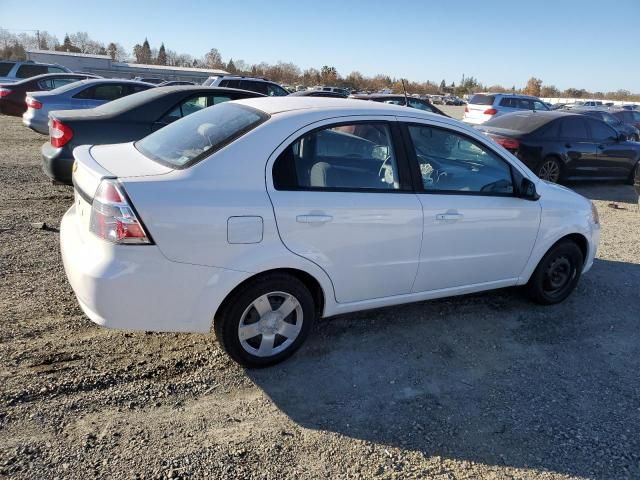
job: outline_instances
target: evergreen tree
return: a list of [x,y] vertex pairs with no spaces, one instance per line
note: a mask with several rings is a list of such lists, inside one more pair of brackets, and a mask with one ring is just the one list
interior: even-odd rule
[[237,71],[236,67],[233,61],[233,59],[230,59],[226,67],[226,70],[230,73],[236,73]]
[[166,65],[167,63],[167,57],[164,44],[162,43],[159,49],[158,54],[156,61],[156,64],[161,65]]

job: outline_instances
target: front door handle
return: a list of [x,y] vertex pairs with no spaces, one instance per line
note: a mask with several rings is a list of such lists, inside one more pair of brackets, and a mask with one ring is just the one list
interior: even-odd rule
[[459,213],[442,213],[436,215],[436,220],[441,221],[457,221],[462,219],[463,215]]
[[334,218],[330,215],[309,214],[305,215],[298,215],[295,220],[299,223],[325,223],[330,222]]

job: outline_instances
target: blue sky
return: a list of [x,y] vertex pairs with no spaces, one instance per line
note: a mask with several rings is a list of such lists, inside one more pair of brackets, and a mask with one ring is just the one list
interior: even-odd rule
[[66,32],[87,31],[92,38],[105,42],[118,41],[129,50],[146,36],[155,48],[163,41],[167,48],[200,57],[214,46],[221,52],[224,60],[241,58],[248,63],[290,61],[303,68],[334,65],[342,76],[356,69],[366,75],[384,73],[417,81],[459,81],[463,74],[475,77],[487,85],[523,86],[529,77],[536,76],[546,84],[563,89],[573,87],[597,91],[624,89],[640,93],[640,66],[638,51],[640,47],[640,0],[619,0],[607,3],[591,0],[521,1],[487,0],[483,2],[462,0],[456,2],[388,0],[316,0],[226,1],[158,0],[152,1],[97,0],[32,1],[0,0],[0,28],[46,30],[62,39]]

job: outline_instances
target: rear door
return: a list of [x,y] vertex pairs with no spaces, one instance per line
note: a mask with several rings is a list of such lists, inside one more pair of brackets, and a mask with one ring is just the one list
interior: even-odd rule
[[560,140],[566,153],[567,159],[565,176],[583,177],[592,175],[597,172],[599,167],[597,155],[597,143],[590,137],[590,133],[587,127],[587,118],[581,115],[575,115],[561,119],[560,124]]
[[289,250],[315,263],[327,273],[334,285],[336,300],[341,304],[410,293],[416,273],[422,234],[422,208],[410,184],[406,160],[395,122],[388,121],[388,117],[352,117],[326,122],[321,126],[290,137],[276,154],[269,194],[273,204],[279,233],[283,242]]

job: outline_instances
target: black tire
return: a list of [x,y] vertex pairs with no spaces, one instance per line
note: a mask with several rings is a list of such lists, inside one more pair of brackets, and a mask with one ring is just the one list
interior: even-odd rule
[[528,295],[535,302],[544,305],[552,305],[564,301],[574,290],[580,278],[584,261],[583,255],[577,244],[570,240],[563,240],[554,245],[544,256],[536,268],[525,288]]
[[[214,320],[214,328],[218,341],[233,360],[246,367],[264,367],[278,363],[291,356],[302,344],[309,334],[315,321],[316,311],[312,294],[302,282],[292,275],[281,273],[273,273],[255,279],[233,293],[224,303]],[[271,309],[276,312],[278,298],[287,298],[279,294],[289,295],[297,301],[300,309],[296,309],[279,322],[288,322],[295,327],[300,322],[299,332],[289,345],[285,346],[289,339],[276,332],[270,332],[276,337],[272,344],[276,349],[284,346],[283,350],[267,356],[254,355],[262,344],[265,335],[259,334],[247,339],[240,340],[240,327],[255,325],[265,319],[252,304],[267,294]],[[253,317],[253,321],[246,323],[248,317]],[[272,324],[270,328],[277,328]]]
[[636,163],[634,167],[631,171],[625,183],[629,185],[638,185],[640,188],[640,161]]
[[[538,177],[544,180],[550,181],[553,183],[560,183],[563,179],[563,166],[560,160],[555,157],[551,156],[545,158],[537,167],[535,172]],[[548,172],[552,172],[558,172],[552,176]]]

